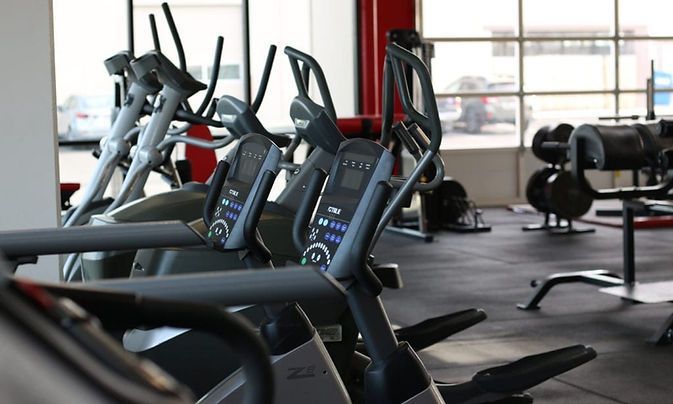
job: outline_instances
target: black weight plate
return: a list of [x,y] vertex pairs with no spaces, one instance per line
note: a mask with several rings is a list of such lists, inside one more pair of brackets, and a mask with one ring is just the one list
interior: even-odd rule
[[557,174],[559,170],[553,167],[545,167],[534,172],[528,180],[526,188],[526,197],[530,205],[542,213],[549,213],[549,207],[544,192],[547,181],[550,176]]
[[573,178],[570,172],[566,171],[562,171],[548,178],[546,187],[544,189],[545,198],[549,205],[551,212],[559,217],[567,219],[574,219],[580,217],[588,212],[592,205],[593,199],[579,188]]
[[549,126],[544,126],[537,131],[534,136],[532,140],[531,149],[533,153],[537,158],[541,160],[546,161],[545,159],[544,150],[542,150],[542,143],[550,140],[549,137],[550,131],[551,131]]
[[568,143],[572,132],[574,130],[574,126],[566,123],[561,123],[554,128],[551,132],[549,137],[550,141],[554,141],[562,143]]

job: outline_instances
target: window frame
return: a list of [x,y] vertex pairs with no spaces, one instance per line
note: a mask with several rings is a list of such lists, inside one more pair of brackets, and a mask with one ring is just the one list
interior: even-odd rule
[[[613,8],[612,35],[586,35],[558,34],[532,35],[526,34],[523,13],[524,0],[517,0],[517,20],[516,33],[512,35],[502,35],[487,37],[459,36],[423,37],[423,0],[416,0],[416,23],[417,29],[425,41],[433,43],[464,43],[468,42],[489,43],[493,45],[499,43],[515,43],[515,56],[517,60],[518,72],[518,91],[500,92],[487,91],[477,92],[436,92],[436,97],[495,96],[514,96],[518,98],[518,116],[515,133],[518,134],[518,149],[525,149],[525,128],[520,124],[526,120],[525,98],[529,96],[572,95],[596,95],[611,94],[614,99],[614,119],[606,119],[606,121],[618,122],[627,117],[618,118],[620,114],[620,94],[647,94],[647,88],[624,89],[620,88],[620,69],[621,41],[673,41],[673,35],[664,35],[654,36],[620,33],[620,0],[613,0]],[[539,43],[549,41],[608,41],[612,43],[613,51],[611,56],[614,69],[614,80],[612,88],[600,90],[578,90],[524,91],[524,69],[525,45],[532,43]],[[654,93],[673,93],[673,87],[669,88],[654,88]]]

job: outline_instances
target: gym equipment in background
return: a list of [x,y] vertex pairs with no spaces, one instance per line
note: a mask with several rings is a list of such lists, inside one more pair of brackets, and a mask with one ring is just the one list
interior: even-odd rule
[[439,187],[429,192],[422,194],[421,197],[425,199],[425,209],[427,217],[428,226],[428,230],[432,232],[446,230],[461,233],[486,232],[491,231],[491,226],[484,222],[482,210],[478,208],[475,202],[469,198],[465,189],[459,182],[449,177],[445,177]]
[[[432,161],[441,141],[441,128],[429,74],[421,61],[411,53],[396,45],[388,45],[384,71],[384,110],[383,138],[389,138],[392,131],[392,108],[391,69],[395,74],[398,92],[406,113],[418,123],[418,131],[429,130],[432,139],[412,175],[405,181],[396,181],[392,177],[395,156],[383,146],[367,140],[355,139],[343,142],[322,193],[324,174],[317,172],[305,195],[305,202],[298,212],[293,231],[293,240],[298,249],[303,245],[302,262],[319,265],[322,270],[334,276],[345,287],[348,303],[370,359],[355,356],[369,364],[364,367],[364,402],[404,402],[413,403],[430,402],[467,403],[492,402],[502,399],[519,399],[528,403],[528,397],[520,392],[549,378],[578,366],[594,358],[596,352],[589,347],[575,346],[526,358],[508,365],[479,372],[470,382],[450,385],[437,383],[430,378],[423,364],[408,344],[397,340],[379,296],[383,287],[368,265],[368,255],[391,217],[412,191],[415,183]],[[420,83],[427,113],[421,113],[410,100],[404,68],[416,70]],[[393,196],[392,187],[399,189]],[[309,232],[305,229],[310,222]]]
[[[406,201],[398,211],[393,216],[386,230],[390,232],[424,240],[431,243],[434,239],[434,235],[430,232],[426,209],[426,201],[423,194],[419,192],[420,197],[414,209],[408,209],[412,206],[413,194],[409,195]],[[434,44],[422,41],[420,34],[416,30],[408,29],[396,29],[388,31],[386,36],[388,44],[394,43],[415,54],[422,60],[431,75],[431,61],[434,56]],[[417,139],[410,144],[404,141],[409,135],[418,137],[416,131],[398,126],[392,130],[410,133],[405,137],[402,133],[397,136],[398,141],[394,142],[391,148],[396,158],[397,164],[395,175],[404,175],[404,153],[405,149],[418,162],[419,151],[418,147],[428,146],[428,141]],[[424,173],[426,179],[432,178],[432,181],[426,181],[418,191],[431,191],[439,186],[444,175],[443,163],[435,165],[435,169],[428,167],[428,172]],[[416,86],[417,82],[412,79],[412,71],[404,71],[411,99],[419,104],[419,108],[423,109],[423,98],[419,96],[419,90]]]
[[[419,189],[418,198],[412,210],[413,194],[409,197],[400,210],[394,215],[386,230],[395,233],[421,239],[427,242],[433,242],[435,231],[444,230],[465,233],[491,231],[491,226],[484,223],[482,212],[468,196],[463,186],[455,180],[448,177],[444,178],[443,164],[438,161],[424,173],[426,184]],[[430,73],[431,62],[434,55],[434,43],[423,41],[417,30],[403,29],[395,29],[387,32],[388,44],[393,43],[417,55],[423,62]],[[416,146],[407,144],[404,137],[399,137],[400,141],[393,144],[392,149],[397,161],[396,175],[404,175],[404,151],[408,152],[418,162],[418,147],[428,142],[416,141]],[[420,94],[416,82],[411,75],[411,71],[405,71],[411,97],[423,111],[423,98]],[[412,136],[419,137],[412,128],[408,128]],[[441,160],[439,155],[436,159]]]
[[562,123],[552,129],[548,126],[539,129],[533,137],[531,149],[534,155],[541,160],[547,163],[545,167],[535,171],[529,179],[526,188],[526,197],[529,203],[539,212],[543,213],[545,218],[544,223],[527,225],[522,228],[524,231],[545,230],[553,234],[577,234],[595,232],[594,228],[577,228],[573,226],[573,220],[582,216],[590,210],[593,200],[591,196],[580,188],[565,167],[568,160],[568,142],[574,127],[568,124]]
[[[656,124],[643,124],[608,126],[583,124],[573,131],[570,140],[570,159],[573,178],[581,189],[595,199],[618,199],[622,201],[623,233],[623,277],[608,270],[600,269],[553,274],[542,281],[534,281],[530,284],[536,288],[533,295],[524,303],[518,305],[519,309],[528,310],[539,309],[539,304],[553,286],[568,283],[584,283],[603,287],[598,291],[617,296],[623,299],[639,303],[654,303],[673,302],[673,281],[642,283],[636,281],[634,222],[634,211],[643,208],[645,202],[639,198],[661,199],[665,197],[673,186],[673,177],[670,173],[673,151],[673,132],[671,122],[661,121]],[[588,170],[610,171],[625,170],[640,170],[648,165],[666,173],[655,185],[601,189],[595,189],[584,176]],[[659,329],[651,339],[658,343],[671,343],[673,335],[673,315]],[[649,208],[673,213],[673,209],[670,203],[650,203]]]

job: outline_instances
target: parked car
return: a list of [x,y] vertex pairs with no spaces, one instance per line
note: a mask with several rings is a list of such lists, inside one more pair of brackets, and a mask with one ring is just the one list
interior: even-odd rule
[[114,104],[112,95],[74,95],[67,98],[65,102],[57,107],[58,113],[57,119],[58,123],[59,140],[98,140],[107,134],[111,127]]
[[[480,133],[484,124],[507,123],[516,124],[518,98],[514,96],[459,96],[439,97],[437,101],[438,110],[444,131],[448,131],[458,126],[463,126],[468,133]],[[490,81],[484,77],[478,76],[463,76],[447,87],[443,92],[456,93],[464,93],[475,92],[479,93],[498,92],[515,92],[519,90],[513,79],[506,79]],[[531,105],[525,105],[525,120],[522,124],[524,129],[528,126],[532,113]]]

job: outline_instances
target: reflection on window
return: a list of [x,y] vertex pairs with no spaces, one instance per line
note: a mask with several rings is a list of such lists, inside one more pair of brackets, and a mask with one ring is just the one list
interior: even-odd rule
[[561,122],[569,123],[576,126],[585,123],[598,123],[601,116],[614,116],[614,97],[608,94],[588,95],[565,95],[531,96],[524,97],[524,101],[530,109],[530,116],[528,127],[524,129],[524,145],[531,146],[532,138],[537,130],[544,126],[555,126]]
[[[516,123],[518,119],[518,98],[514,96],[442,96],[437,98],[437,103],[443,134],[443,147],[454,148],[515,146],[518,142],[516,132]],[[526,122],[529,120],[531,110],[526,108]]]
[[240,64],[227,64],[225,65],[221,65],[219,70],[218,79],[225,80],[223,79],[231,80],[240,79]]
[[[489,85],[498,85],[496,83],[511,83],[516,87],[518,82],[514,79],[518,76],[517,58],[510,56],[494,56],[491,43],[486,42],[482,43],[457,42],[453,43],[436,43],[435,48],[435,56],[432,62],[433,82],[437,93],[450,93],[470,91],[502,91],[504,90],[488,89]],[[455,57],[460,54],[460,58]]]
[[646,86],[646,80],[651,76],[650,63],[654,60],[655,87],[660,88],[671,88],[671,77],[673,74],[673,41],[629,40],[620,41],[620,45],[625,48],[630,48],[634,51],[629,54],[620,54],[620,73],[619,77],[620,81],[620,87],[624,89],[644,89]]

